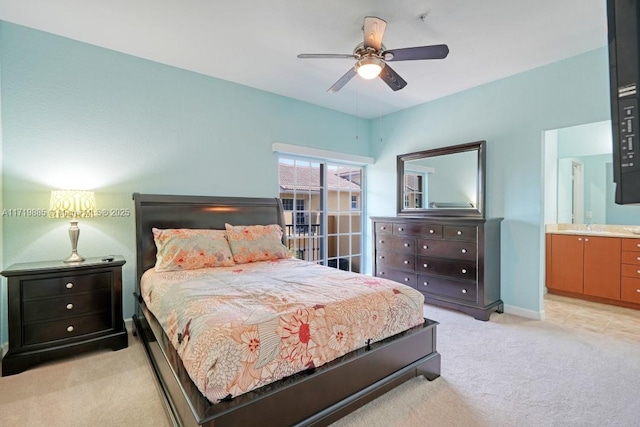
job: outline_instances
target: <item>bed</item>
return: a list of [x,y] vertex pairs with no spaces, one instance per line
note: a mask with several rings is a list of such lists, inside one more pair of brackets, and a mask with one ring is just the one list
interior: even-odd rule
[[[145,272],[155,267],[156,257],[153,229],[214,229],[224,230],[227,223],[241,226],[278,224],[285,230],[282,204],[275,198],[213,197],[156,195],[135,193],[136,251],[136,309],[133,318],[135,333],[143,343],[168,416],[173,425],[218,427],[248,425],[273,426],[319,426],[328,425],[409,379],[423,374],[430,381],[440,376],[440,356],[436,349],[436,322],[425,318],[421,324],[376,342],[371,342],[318,367],[313,367],[236,396],[230,396],[214,403],[203,394],[191,378],[170,338],[145,301],[140,285]],[[325,269],[333,273],[336,269]]]

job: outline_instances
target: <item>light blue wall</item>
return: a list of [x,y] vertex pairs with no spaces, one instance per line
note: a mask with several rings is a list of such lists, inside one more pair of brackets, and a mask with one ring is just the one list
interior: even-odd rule
[[[609,100],[608,55],[606,48],[602,48],[406,110],[380,118],[372,126],[372,153],[377,162],[368,169],[368,215],[395,215],[395,162],[398,154],[485,139],[487,143],[487,217],[503,217],[502,228],[501,272],[502,298],[508,309],[525,314],[534,314],[542,310],[543,248],[543,156],[542,131],[610,119]],[[367,245],[371,245],[369,224]],[[411,90],[410,82],[405,90]]]
[[[3,133],[3,208],[48,208],[50,190],[57,188],[81,187],[95,191],[99,208],[133,208],[132,192],[153,193],[275,197],[278,193],[276,156],[271,150],[272,142],[279,142],[369,156],[369,121],[254,89],[133,57],[0,21],[1,104]],[[70,252],[67,221],[21,217],[4,217],[4,267],[13,263],[65,258]],[[135,266],[133,215],[122,218],[93,218],[80,221],[79,253],[86,256],[121,253],[127,260],[124,270],[124,316],[132,316]],[[0,293],[0,344],[7,341],[6,314],[6,278]]]

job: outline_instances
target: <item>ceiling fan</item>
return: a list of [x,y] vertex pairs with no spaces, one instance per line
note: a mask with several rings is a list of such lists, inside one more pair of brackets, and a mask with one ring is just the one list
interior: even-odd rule
[[387,50],[382,41],[387,22],[375,16],[366,16],[364,20],[364,42],[357,45],[352,54],[300,54],[296,56],[303,59],[312,58],[336,58],[357,59],[356,64],[326,91],[333,94],[338,91],[357,74],[366,79],[372,79],[379,76],[392,90],[396,91],[403,88],[408,84],[386,63],[396,61],[443,59],[449,54],[448,46],[444,44],[395,49]]

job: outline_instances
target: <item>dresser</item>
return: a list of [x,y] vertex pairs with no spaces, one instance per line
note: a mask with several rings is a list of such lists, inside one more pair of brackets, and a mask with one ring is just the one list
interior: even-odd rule
[[127,347],[128,339],[122,313],[122,267],[126,262],[121,256],[100,258],[89,258],[82,263],[67,263],[55,261],[14,264],[0,274],[8,278],[8,317],[9,349],[2,361],[2,376],[15,374],[43,361],[74,354],[83,351],[106,347],[115,350]]
[[371,217],[374,235],[373,254],[373,269],[375,276],[387,278],[410,286],[422,292],[427,303],[455,309],[471,315],[480,320],[489,320],[491,312],[503,312],[503,303],[500,298],[500,226],[502,218],[483,219],[479,218],[439,217],[421,218],[399,217]]

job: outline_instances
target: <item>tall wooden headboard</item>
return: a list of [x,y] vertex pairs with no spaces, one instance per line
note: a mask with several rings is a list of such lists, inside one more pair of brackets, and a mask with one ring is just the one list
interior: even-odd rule
[[156,259],[156,249],[153,237],[152,228],[166,229],[171,228],[214,229],[225,229],[225,222],[234,225],[260,225],[279,224],[285,230],[282,202],[277,198],[222,197],[146,194],[133,193],[135,208],[136,234],[136,273],[137,277],[136,290],[139,295],[139,286],[141,277],[144,272],[155,265]]

